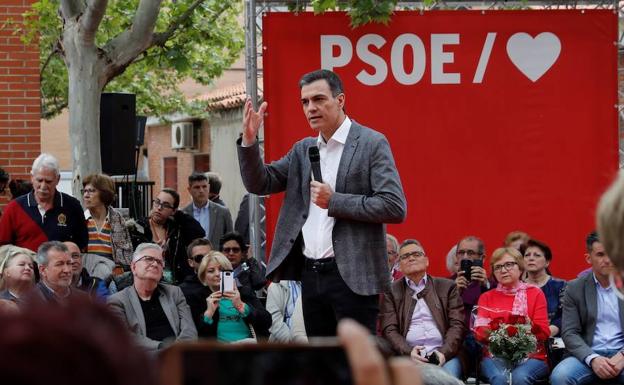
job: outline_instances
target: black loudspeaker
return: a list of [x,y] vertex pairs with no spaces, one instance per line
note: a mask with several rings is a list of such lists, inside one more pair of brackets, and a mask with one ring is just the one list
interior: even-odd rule
[[136,127],[137,131],[136,144],[137,148],[143,145],[144,143],[144,139],[145,129],[147,118],[148,117],[144,116],[137,115],[136,118]]
[[136,99],[134,94],[108,93],[101,94],[100,115],[100,143],[102,170],[104,174],[113,175],[127,175],[134,173],[135,147],[137,136]]

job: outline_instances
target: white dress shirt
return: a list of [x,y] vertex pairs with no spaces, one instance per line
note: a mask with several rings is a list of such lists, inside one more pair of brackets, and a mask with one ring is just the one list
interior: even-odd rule
[[[334,257],[332,235],[335,219],[328,216],[328,210],[320,208],[310,200],[308,215],[307,219],[302,229],[304,242],[303,253],[307,258],[317,259]],[[347,116],[345,119],[329,140],[325,142],[320,132],[317,140],[320,156],[320,164],[323,183],[329,184],[333,192],[335,189],[338,169],[346,141],[351,125],[351,121]]]

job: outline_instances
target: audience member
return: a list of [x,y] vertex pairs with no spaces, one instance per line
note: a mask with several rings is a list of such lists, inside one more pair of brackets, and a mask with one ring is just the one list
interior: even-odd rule
[[[10,179],[9,175],[4,169],[0,168],[0,196],[4,196],[6,193],[6,187]],[[0,207],[0,218],[2,215],[2,211]]]
[[133,344],[131,337],[117,318],[102,304],[94,303],[83,297],[71,299],[68,306],[59,306],[53,303],[36,302],[16,312],[7,313],[0,315],[0,371],[3,384],[20,385],[129,385],[150,385],[157,384],[156,369],[146,355]]
[[506,237],[504,243],[504,247],[512,247],[518,250],[523,254],[527,245],[527,243],[530,237],[526,232],[520,231],[511,231]]
[[550,336],[554,337],[559,335],[561,330],[561,322],[562,312],[561,299],[566,286],[566,281],[552,276],[549,272],[549,266],[552,259],[552,253],[550,248],[545,243],[531,238],[526,244],[526,249],[524,253],[524,261],[526,274],[524,280],[525,282],[541,288],[547,300],[547,309],[550,326]]
[[[202,318],[203,312],[200,308],[206,306],[206,298],[210,293],[209,289],[200,280],[198,274],[198,270],[202,260],[206,255],[212,251],[212,245],[210,241],[204,238],[196,238],[187,248],[188,262],[195,273],[187,275],[184,280],[179,286],[182,291],[189,306],[194,321]],[[207,289],[208,293],[206,294]]]
[[399,243],[396,237],[390,234],[386,234],[386,246],[388,258],[388,265],[390,272],[391,277],[391,281],[397,280],[403,277],[403,273],[401,273],[399,266],[398,254],[399,248]]
[[219,249],[229,260],[234,270],[234,276],[237,282],[237,287],[246,286],[253,290],[260,290],[265,286],[266,282],[265,274],[266,268],[255,259],[247,257],[248,248],[241,235],[235,232],[231,232],[224,235],[219,242]]
[[11,245],[6,245],[1,247],[3,248],[0,259],[0,299],[5,299],[20,303],[23,297],[33,289],[35,283],[34,266],[34,258],[35,254],[31,250]]
[[0,221],[0,244],[11,244],[36,251],[43,242],[54,240],[59,241],[73,241],[83,250],[87,245],[88,236],[82,208],[78,200],[56,189],[60,179],[60,171],[57,159],[46,153],[42,153],[33,163],[31,172],[34,190],[30,193],[13,200],[7,205]]
[[221,252],[212,251],[202,261],[199,267],[198,274],[200,281],[207,287],[203,297],[203,301],[190,301],[201,306],[200,310],[193,312],[202,314],[200,318],[195,320],[200,337],[214,338],[222,342],[235,342],[254,339],[258,336],[268,336],[268,330],[271,325],[271,317],[251,290],[244,286],[239,288],[235,286],[233,291],[221,292],[221,271],[232,270],[232,264]]
[[163,250],[159,245],[152,243],[145,243],[139,245],[134,252],[131,267],[134,278],[133,285],[124,289],[108,298],[109,305],[126,323],[129,329],[133,331],[138,344],[148,350],[154,351],[162,348],[175,341],[195,340],[197,336],[197,331],[193,322],[189,307],[180,288],[160,282],[162,278],[165,262],[163,258]]
[[84,213],[86,218],[89,237],[87,252],[105,257],[110,259],[127,271],[131,262],[133,249],[131,240],[122,215],[112,207],[115,195],[115,183],[111,177],[101,174],[92,174],[83,179],[83,201],[86,209]]
[[33,186],[31,182],[21,179],[12,179],[9,183],[9,189],[11,193],[11,199],[15,199],[19,197],[28,193],[33,190]]
[[504,323],[515,323],[509,316],[523,316],[528,318],[532,325],[531,330],[537,339],[537,350],[530,354],[527,359],[515,365],[511,370],[514,385],[524,385],[535,384],[548,378],[549,369],[546,361],[545,342],[550,334],[548,319],[546,299],[542,291],[536,287],[525,283],[520,280],[521,276],[525,269],[523,256],[517,249],[510,247],[496,249],[491,258],[490,264],[494,275],[498,282],[497,288],[481,295],[478,302],[477,317],[475,324],[475,333],[478,340],[484,344],[481,372],[488,380],[491,385],[508,385],[508,377],[505,371],[507,369],[501,361],[493,359],[488,348],[489,342],[490,322],[497,319],[502,319]]
[[272,324],[269,330],[270,334],[269,341],[284,342],[290,342],[294,340],[292,329],[295,317],[296,304],[300,297],[301,291],[301,283],[297,281],[282,280],[270,284],[267,291],[266,309],[271,314],[272,320]]
[[40,292],[43,299],[49,302],[60,303],[65,303],[70,297],[77,297],[86,296],[83,292],[77,289],[73,289],[71,285],[72,279],[72,260],[68,248],[64,243],[57,241],[49,241],[41,244],[38,249],[36,259],[39,271],[40,279],[36,286]]
[[598,204],[597,213],[597,225],[598,231],[606,252],[615,266],[619,271],[620,283],[624,274],[624,176],[624,171],[619,171],[617,178],[601,198]]
[[455,244],[449,251],[447,254],[446,259],[446,266],[447,270],[451,276],[456,275],[459,269],[459,261],[456,254],[457,250],[457,244]]
[[209,187],[208,178],[203,173],[193,173],[188,178],[188,191],[192,197],[193,202],[181,210],[196,219],[201,225],[205,232],[206,238],[210,240],[213,245],[217,244],[223,235],[233,230],[231,214],[227,208],[209,200]]
[[574,384],[576,385],[604,383],[603,380],[614,380],[618,383],[624,383],[624,331],[624,301],[618,298],[615,288],[611,287],[609,277],[614,271],[614,267],[596,233],[592,232],[586,239],[587,261],[591,266],[592,272],[569,282],[563,297],[562,335],[566,348],[571,355],[559,363],[552,372],[550,379],[552,385]]
[[82,256],[78,247],[75,243],[68,241],[64,243],[67,247],[72,263],[72,278],[71,282],[72,286],[91,295],[105,300],[110,294],[106,284],[102,279],[90,276],[86,269],[82,266]]
[[206,172],[205,174],[208,179],[209,187],[209,200],[222,206],[227,207],[224,201],[220,197],[220,193],[222,186],[222,180],[219,174],[215,172]]
[[380,314],[382,334],[391,344],[395,352],[401,355],[409,355],[414,361],[426,363],[432,362],[442,367],[449,373],[459,379],[462,375],[462,365],[457,355],[461,346],[465,331],[464,308],[455,283],[449,279],[433,277],[427,274],[429,260],[421,244],[417,240],[409,239],[402,243],[399,253],[400,269],[406,278],[393,282],[389,292],[385,293]]
[[194,273],[187,261],[187,246],[196,238],[204,237],[205,233],[200,224],[191,216],[181,211],[177,210],[180,199],[178,193],[174,190],[166,188],[159,192],[156,198],[152,202],[152,208],[148,217],[140,219],[135,223],[130,224],[130,235],[135,248],[142,243],[157,243],[163,250],[164,265],[163,278],[167,283],[180,284],[187,275]]

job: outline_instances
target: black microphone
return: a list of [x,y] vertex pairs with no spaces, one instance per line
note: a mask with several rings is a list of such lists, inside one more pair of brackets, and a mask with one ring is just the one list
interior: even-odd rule
[[320,155],[319,150],[317,146],[311,146],[308,153],[314,180],[323,183],[320,165]]

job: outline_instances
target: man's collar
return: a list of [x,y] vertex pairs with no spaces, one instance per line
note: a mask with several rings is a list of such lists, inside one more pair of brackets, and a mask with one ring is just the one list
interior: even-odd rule
[[200,210],[206,208],[208,208],[210,204],[210,200],[208,200],[204,206],[200,207],[197,206],[193,200],[192,205],[193,210]]
[[422,286],[422,287],[426,286],[427,280],[427,276],[428,276],[425,272],[425,274],[421,280],[417,283],[413,281],[409,278],[406,275],[405,277],[406,283],[410,288],[414,289],[420,286]]
[[[63,196],[61,192],[56,189],[55,192],[53,199],[53,207],[63,207]],[[29,207],[34,206],[38,206],[38,203],[35,196],[35,192],[33,189],[27,196],[27,203]]]
[[[345,118],[341,124],[331,137],[327,142],[329,142],[329,140],[333,140],[342,144],[345,144],[351,127],[351,121],[348,116],[345,115]],[[319,132],[317,139],[317,145],[321,146],[320,145],[325,142],[323,138],[322,133]]]

